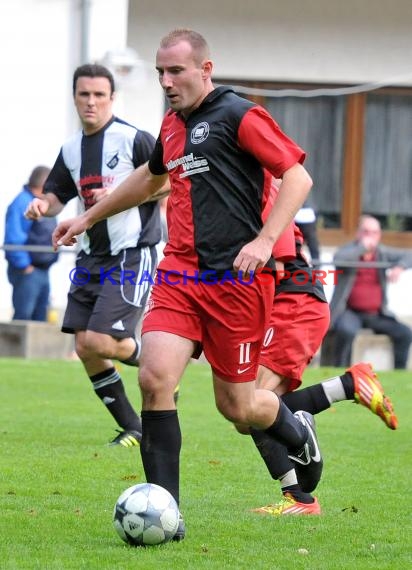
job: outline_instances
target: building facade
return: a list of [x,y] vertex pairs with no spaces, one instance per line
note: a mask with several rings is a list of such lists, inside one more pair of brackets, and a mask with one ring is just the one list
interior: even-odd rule
[[[78,127],[71,99],[71,77],[74,67],[85,60],[103,61],[114,66],[119,87],[116,112],[156,136],[164,111],[164,101],[153,64],[159,39],[172,28],[191,27],[204,34],[211,46],[217,83],[230,83],[246,96],[266,106],[285,131],[298,141],[308,152],[307,166],[314,179],[313,195],[318,210],[320,241],[329,255],[337,245],[352,238],[359,213],[368,212],[378,217],[384,226],[384,243],[412,248],[412,73],[408,56],[412,51],[412,3],[408,0],[320,0],[279,2],[275,0],[209,0],[208,4],[177,0],[166,3],[161,0],[8,0],[2,4],[0,44],[8,58],[3,58],[3,104],[6,111],[1,134],[4,184],[0,199],[0,211],[4,214],[7,205],[18,191],[34,164],[52,164],[62,141]],[[64,306],[72,255],[67,253],[53,270],[53,302],[59,307]],[[5,293],[0,300],[0,317],[6,318],[10,308],[4,256],[0,260],[0,287]],[[393,297],[397,310],[412,316],[412,302],[396,292]],[[0,232],[3,237],[4,215],[0,219]]]

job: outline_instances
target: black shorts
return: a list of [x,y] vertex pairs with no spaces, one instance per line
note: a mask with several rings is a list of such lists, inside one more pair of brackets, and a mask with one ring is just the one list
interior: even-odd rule
[[70,274],[71,283],[68,300],[61,331],[72,334],[78,331],[89,330],[109,335],[119,339],[135,336],[137,326],[143,315],[157,265],[157,257],[156,246],[151,247],[125,249],[116,256],[100,258],[88,255],[83,251],[77,256],[75,269]]

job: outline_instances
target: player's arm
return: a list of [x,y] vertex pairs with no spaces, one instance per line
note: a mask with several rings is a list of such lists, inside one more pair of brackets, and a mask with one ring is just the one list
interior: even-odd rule
[[166,197],[170,194],[171,188],[169,182],[167,182],[164,186],[153,195],[148,198],[147,202],[150,202],[159,201]]
[[[171,189],[169,182],[154,194],[147,199],[146,202],[156,202],[163,199],[170,194]],[[92,192],[94,201],[97,202],[105,198],[111,194],[115,189],[113,188],[108,188],[107,187],[103,188],[94,189],[90,192]]]
[[[276,269],[283,272],[283,267],[278,266],[278,262],[282,261],[282,264],[295,258],[296,256],[295,224],[292,221],[287,227],[280,237],[275,243],[272,252],[272,256],[276,261]],[[277,197],[282,180],[272,178],[271,189],[266,203],[262,212],[262,222],[265,223],[270,212]]]
[[277,198],[259,234],[255,239],[244,246],[239,253],[234,262],[234,266],[235,270],[246,274],[250,272],[264,267],[271,255],[275,243],[286,228],[292,221],[296,213],[305,200],[312,186],[312,179],[306,170],[300,163],[296,163],[284,172],[278,194]]
[[42,197],[32,200],[25,212],[25,216],[30,219],[38,219],[43,216],[54,217],[62,211],[66,203],[73,198],[78,196],[77,188],[64,161],[63,154],[63,149],[61,149],[52,168],[44,184]]
[[268,216],[259,235],[252,241],[243,247],[234,261],[234,269],[248,273],[264,267],[270,257],[274,244],[291,221],[298,210],[304,202],[312,185],[311,177],[302,165],[306,153],[292,140],[283,133],[278,125],[263,107],[256,105],[250,108],[244,115],[238,129],[238,144],[242,149],[256,158],[263,168],[267,169],[274,177],[282,180],[277,199]]
[[24,214],[26,218],[34,220],[41,218],[42,216],[53,217],[59,214],[63,210],[64,206],[60,201],[54,193],[48,193],[44,194],[42,198],[34,198],[29,204]]
[[284,172],[277,198],[258,237],[264,240],[268,240],[272,243],[272,247],[289,224],[293,221],[294,217],[306,199],[312,186],[312,179],[306,170],[299,162]]
[[[142,165],[151,160],[153,153],[159,160],[163,149],[160,137],[156,141],[151,134],[146,131],[139,130],[136,135],[133,147],[133,162],[135,169],[139,168]],[[159,190],[148,198],[145,202],[155,202],[160,200],[170,193],[170,185],[168,179],[167,183]],[[157,174],[161,173],[149,167],[149,169]]]
[[90,228],[98,222],[121,212],[141,204],[147,200],[157,192],[166,182],[168,177],[167,174],[156,175],[151,172],[147,162],[134,171],[108,196],[94,205],[79,216],[71,219],[60,222],[53,233],[52,241],[54,247],[65,245],[73,245],[76,241],[75,237]]

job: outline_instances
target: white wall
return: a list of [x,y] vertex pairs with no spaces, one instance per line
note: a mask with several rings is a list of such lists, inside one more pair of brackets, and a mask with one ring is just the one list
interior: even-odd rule
[[[53,165],[61,145],[66,138],[79,127],[72,101],[72,74],[75,67],[80,64],[80,42],[81,36],[80,15],[81,0],[3,0],[0,5],[0,51],[2,55],[0,66],[2,81],[2,128],[0,132],[0,143],[2,167],[2,190],[0,194],[0,244],[4,237],[4,216],[8,205],[26,182],[33,167],[39,164]],[[123,48],[126,44],[127,34],[127,14],[128,0],[90,0],[90,34],[88,48],[89,60],[100,60],[107,50]],[[64,308],[69,284],[68,275],[75,257],[71,254],[61,254],[59,263],[52,267],[52,303],[59,308]],[[4,258],[4,253],[0,250],[0,321],[11,318],[11,290],[6,275],[7,265]],[[76,211],[76,204],[69,204],[61,216],[73,215]],[[121,99],[115,108],[116,112],[123,107]]]
[[[68,2],[62,1],[7,0],[0,6],[0,38],[2,89],[2,128],[0,134],[0,142],[2,166],[2,191],[0,195],[0,243],[4,241],[4,217],[7,206],[27,181],[32,168],[38,164],[52,165],[62,139],[67,133],[70,119],[69,102],[70,92],[68,70],[69,61],[70,7]],[[11,291],[6,276],[6,264],[3,253],[0,251],[0,317],[5,318],[11,315],[10,299]]]
[[181,0],[166,2],[162,0],[129,0],[129,44],[137,48],[145,59],[152,62],[159,38],[175,27],[191,27],[204,34],[211,46],[216,67],[216,76],[296,81],[365,83],[401,76],[412,86],[412,72],[410,64],[410,54],[412,50],[412,2],[408,0],[292,0],[285,2],[278,0],[210,0],[206,3]]

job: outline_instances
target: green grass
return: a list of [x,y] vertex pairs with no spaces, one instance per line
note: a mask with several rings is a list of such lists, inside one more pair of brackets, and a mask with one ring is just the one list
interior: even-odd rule
[[[380,569],[401,570],[412,567],[411,466],[411,423],[412,381],[409,372],[387,372],[380,375],[387,392],[393,397],[401,427],[394,433],[363,407],[344,401],[316,417],[325,463],[324,476],[316,492],[323,510],[322,517],[285,517],[277,519],[255,515],[249,509],[279,500],[278,484],[271,481],[249,437],[239,436],[214,408],[209,368],[205,365],[190,365],[182,383],[179,407],[183,435],[181,505],[188,529],[185,542],[143,549],[125,546],[112,527],[112,510],[117,497],[128,486],[145,480],[138,450],[108,447],[104,444],[114,436],[114,423],[94,394],[79,362],[35,361],[0,358],[0,501],[0,569],[7,569],[179,569],[225,568],[238,570],[315,569]],[[122,371],[130,398],[140,407],[134,369],[124,367]],[[334,370],[309,368],[304,381],[310,383],[331,376]]]

